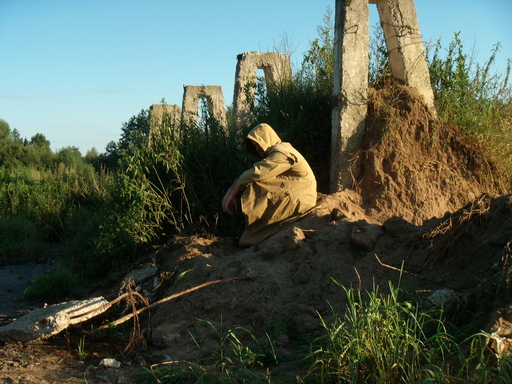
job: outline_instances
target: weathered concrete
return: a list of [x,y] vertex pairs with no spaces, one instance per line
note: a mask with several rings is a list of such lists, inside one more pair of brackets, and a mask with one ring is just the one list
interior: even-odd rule
[[47,338],[60,332],[69,326],[83,322],[106,311],[108,302],[102,297],[99,297],[81,301],[72,301],[34,310],[7,325],[0,328],[0,341],[19,341],[24,342]]
[[184,91],[182,107],[182,120],[183,122],[196,124],[198,119],[199,99],[202,98],[206,98],[208,103],[209,113],[223,127],[227,127],[227,122],[226,113],[223,94],[221,86],[193,86],[189,85],[184,87]]
[[377,4],[381,25],[383,30],[390,61],[391,70],[394,78],[402,81],[409,86],[417,88],[420,93],[424,97],[425,103],[433,115],[436,115],[434,103],[434,97],[431,85],[428,64],[425,56],[422,37],[413,0],[382,0],[373,2]]
[[255,83],[258,69],[263,69],[266,81],[278,82],[291,76],[291,66],[288,58],[285,54],[276,52],[269,52],[265,53],[252,51],[254,52],[246,52],[242,53],[237,56],[237,65],[236,69],[233,99],[233,120],[232,129],[236,130],[250,121],[250,109],[254,101],[255,89]]
[[352,178],[349,168],[351,155],[360,149],[365,128],[365,121],[367,110],[368,77],[369,57],[369,15],[368,0],[337,0],[335,15],[334,62],[333,106],[332,117],[330,191],[337,192],[352,185]]
[[181,119],[181,108],[177,105],[154,104],[150,106],[150,137],[158,130],[168,128],[172,128],[179,127]]
[[331,152],[330,192],[337,192],[352,187],[353,181],[350,165],[353,155],[361,148],[367,110],[369,31],[369,10],[368,3],[376,4],[384,34],[388,51],[393,77],[409,86],[417,88],[424,98],[425,103],[431,112],[432,116],[436,115],[433,92],[431,86],[429,72],[413,0],[336,0],[334,48],[335,52],[333,96]]

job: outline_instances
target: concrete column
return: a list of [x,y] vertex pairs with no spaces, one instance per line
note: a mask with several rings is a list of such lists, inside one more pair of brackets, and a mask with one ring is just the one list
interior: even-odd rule
[[378,8],[381,25],[383,29],[385,39],[389,56],[392,73],[394,78],[403,81],[404,84],[418,89],[431,113],[436,116],[433,91],[431,85],[428,64],[425,56],[421,33],[413,0],[380,0],[375,2]]
[[237,63],[233,99],[233,119],[232,130],[236,131],[242,126],[250,123],[250,112],[255,94],[255,84],[257,76],[257,69],[264,69],[265,80],[273,82],[278,82],[291,76],[291,65],[286,55],[282,53],[272,52],[265,53],[257,52],[245,52],[237,56]]
[[209,111],[212,117],[217,120],[222,127],[227,128],[227,121],[223,95],[221,86],[189,86],[184,86],[184,93],[182,107],[182,121],[185,123],[191,122],[196,124],[198,118],[199,98],[204,98],[208,99]]
[[181,108],[177,105],[154,104],[150,106],[150,137],[157,131],[161,129],[168,128],[175,128],[179,127],[181,118]]
[[333,193],[352,186],[353,181],[349,169],[352,154],[361,148],[367,110],[368,75],[369,59],[369,11],[368,0],[336,0],[335,21],[334,56],[334,75],[332,125],[331,152],[330,189]]

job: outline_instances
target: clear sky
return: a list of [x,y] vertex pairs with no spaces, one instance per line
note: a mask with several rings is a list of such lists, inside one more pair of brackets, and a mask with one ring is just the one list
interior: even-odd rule
[[[92,147],[103,153],[108,141],[119,141],[122,124],[141,111],[164,99],[167,104],[181,105],[184,85],[221,85],[227,106],[232,104],[236,57],[240,53],[248,51],[271,51],[289,49],[292,53],[292,63],[299,65],[311,39],[318,37],[317,31],[329,6],[334,13],[335,0],[179,0],[0,0],[0,117],[20,132],[22,138],[29,139],[38,132],[44,134],[54,150],[67,146],[77,146],[83,155]],[[512,0],[416,0],[415,4],[424,42],[441,40],[446,49],[458,30],[468,53],[475,52],[480,63],[489,58],[493,45],[500,41],[502,46],[496,70],[505,71],[507,58],[512,58]],[[376,5],[370,5],[371,27],[377,26],[378,16]]]

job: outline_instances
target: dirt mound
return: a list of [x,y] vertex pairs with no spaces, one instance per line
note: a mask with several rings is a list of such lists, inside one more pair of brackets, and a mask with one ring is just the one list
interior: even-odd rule
[[369,216],[383,221],[392,216],[400,216],[414,224],[421,224],[424,220],[442,216],[447,212],[452,212],[484,193],[499,194],[505,193],[505,186],[500,181],[500,174],[476,143],[450,125],[441,125],[434,120],[422,100],[416,89],[395,85],[369,93],[369,107],[364,147],[354,163],[354,175],[356,187],[362,197],[363,204]]
[[[209,281],[235,277],[242,279],[214,285],[159,307],[153,316],[152,346],[161,348],[174,359],[196,359],[219,348],[219,337],[216,330],[230,330],[241,326],[255,332],[265,330],[281,341],[281,353],[291,353],[286,344],[305,334],[321,330],[319,314],[328,322],[332,317],[332,309],[342,314],[345,304],[344,292],[336,283],[370,292],[374,285],[380,285],[380,292],[386,292],[389,281],[410,291],[427,306],[431,304],[428,298],[436,290],[447,289],[453,294],[464,298],[463,302],[474,310],[491,310],[490,302],[481,295],[487,289],[494,297],[499,293],[493,284],[510,256],[509,243],[512,239],[512,195],[495,198],[483,196],[462,209],[441,219],[432,220],[418,227],[398,217],[392,217],[381,224],[364,219],[355,194],[351,191],[324,197],[322,207],[305,218],[256,246],[243,250],[235,250],[235,241],[210,237],[189,238],[181,245],[179,239],[160,250],[158,260],[164,261],[163,268],[168,271],[191,271],[180,287],[170,287],[165,295]],[[407,271],[401,278],[397,269],[402,267]],[[196,319],[209,320],[209,324]]]

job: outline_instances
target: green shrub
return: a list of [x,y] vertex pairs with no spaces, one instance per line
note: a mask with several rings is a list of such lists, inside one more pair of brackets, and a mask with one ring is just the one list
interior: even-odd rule
[[50,304],[66,301],[77,297],[81,291],[79,284],[79,276],[65,269],[54,269],[36,277],[28,286],[25,291],[23,296],[23,300],[42,302]]
[[13,216],[9,215],[0,216],[0,264],[18,264],[37,260],[45,248],[44,236],[35,224],[22,213]]

